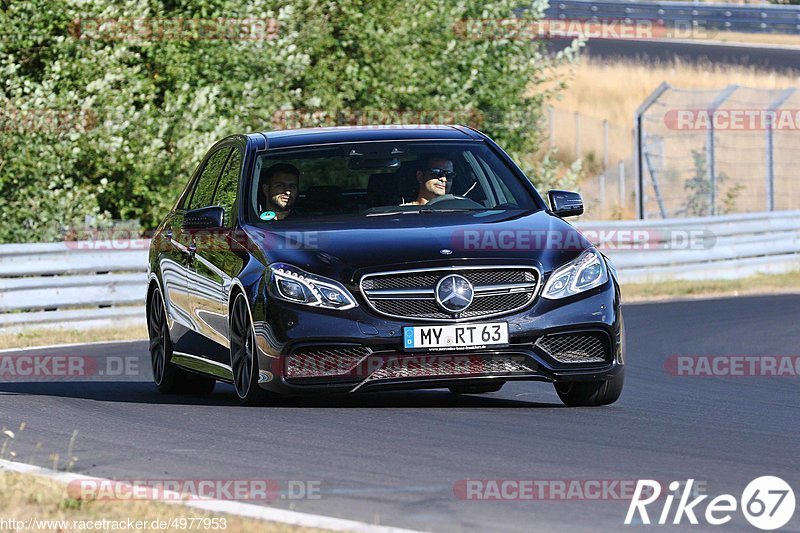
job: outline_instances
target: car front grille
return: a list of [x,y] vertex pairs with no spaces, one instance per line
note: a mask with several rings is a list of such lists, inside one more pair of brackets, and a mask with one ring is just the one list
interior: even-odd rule
[[443,269],[439,271],[430,271],[426,270],[372,275],[366,278],[363,283],[363,288],[367,290],[428,288],[432,289],[444,274],[457,273],[465,277],[474,285],[484,285],[522,283],[536,283],[536,271],[531,269],[495,269],[486,267],[482,269],[463,270],[455,269]]
[[602,363],[610,360],[610,343],[607,335],[599,332],[589,332],[585,333],[570,333],[546,335],[536,340],[536,345],[557,361],[564,363]]
[[356,389],[375,381],[384,380],[458,376],[456,377],[486,375],[530,373],[536,371],[523,357],[507,357],[487,359],[453,356],[455,357],[440,357],[400,358],[390,361],[383,367],[372,372]]
[[323,377],[345,375],[352,371],[362,360],[369,356],[372,352],[369,348],[361,346],[346,346],[342,347],[314,347],[302,348],[286,357],[285,361],[287,378]]
[[[537,291],[540,276],[538,270],[532,267],[488,267],[481,267],[426,269],[369,274],[362,277],[360,286],[363,294],[370,306],[379,313],[396,318],[413,319],[423,319],[448,322],[503,315],[522,309],[532,303]],[[436,301],[435,288],[439,281],[450,274],[456,274],[467,279],[474,288],[474,299],[467,308],[456,314],[441,307]]]

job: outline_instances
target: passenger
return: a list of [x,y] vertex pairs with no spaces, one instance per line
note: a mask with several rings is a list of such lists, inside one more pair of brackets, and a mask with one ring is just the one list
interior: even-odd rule
[[436,198],[445,195],[452,184],[452,180],[455,176],[454,167],[452,161],[447,157],[438,155],[434,155],[425,160],[425,164],[423,169],[417,171],[416,176],[419,186],[417,199],[411,202],[405,203],[401,205],[424,205]]
[[300,172],[295,166],[285,163],[277,163],[261,171],[260,178],[261,193],[266,201],[263,205],[259,206],[259,215],[262,220],[282,220],[291,215],[293,206],[298,195]]

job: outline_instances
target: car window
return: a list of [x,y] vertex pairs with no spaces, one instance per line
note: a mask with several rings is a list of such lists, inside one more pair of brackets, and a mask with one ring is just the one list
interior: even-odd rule
[[[483,142],[398,142],[392,143],[361,144],[297,149],[263,154],[257,159],[249,196],[250,216],[255,220],[264,212],[277,211],[263,194],[264,184],[272,179],[273,169],[282,168],[284,173],[299,175],[299,190],[290,204],[289,219],[328,217],[369,216],[400,211],[447,211],[467,211],[502,209],[540,209],[529,190],[516,174]],[[273,221],[271,217],[262,220]]]
[[191,195],[188,206],[189,210],[210,206],[212,202],[215,186],[230,152],[231,148],[226,147],[219,150],[209,158],[199,178],[196,183]]
[[223,222],[225,227],[230,227],[233,218],[232,214],[236,198],[241,169],[242,157],[238,149],[234,150],[226,165],[222,175],[217,185],[213,200],[213,204],[224,208],[224,217]]

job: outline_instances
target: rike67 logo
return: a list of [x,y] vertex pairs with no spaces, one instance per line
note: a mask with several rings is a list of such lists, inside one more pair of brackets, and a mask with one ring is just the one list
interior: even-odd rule
[[[708,525],[722,525],[731,521],[739,508],[746,519],[752,526],[762,530],[774,530],[782,527],[788,523],[794,514],[796,502],[794,492],[788,483],[782,479],[774,476],[762,476],[751,481],[745,488],[739,500],[731,494],[723,494],[715,497],[706,503],[704,513],[702,505],[709,495],[699,495],[690,500],[694,479],[687,480],[685,484],[675,481],[671,482],[668,487],[670,492],[663,500],[663,506],[659,514],[652,516],[652,520],[661,525],[667,524],[680,525],[684,519],[695,526],[699,523],[698,517],[703,518]],[[653,480],[638,480],[624,523],[628,525],[638,523],[649,525],[652,521],[647,507],[662,499],[660,482]],[[657,505],[653,505],[649,510],[658,512]],[[673,511],[673,504],[677,497],[678,502]]]

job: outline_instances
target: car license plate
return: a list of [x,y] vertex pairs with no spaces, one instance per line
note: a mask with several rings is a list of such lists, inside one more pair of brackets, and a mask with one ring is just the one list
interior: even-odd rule
[[411,351],[427,350],[431,351],[454,350],[477,349],[489,346],[500,346],[508,344],[508,325],[505,321],[496,323],[443,325],[437,326],[422,326],[404,327],[404,351]]

